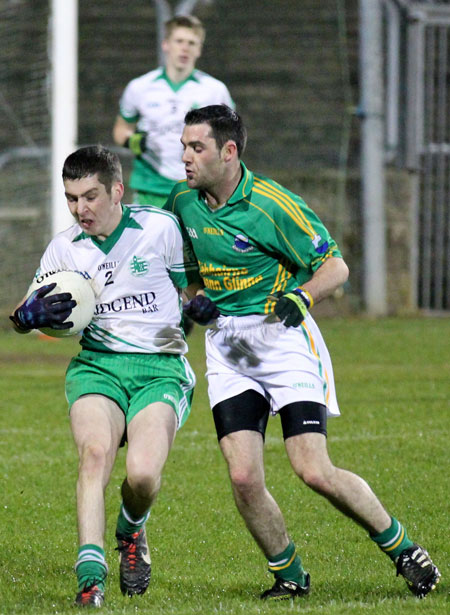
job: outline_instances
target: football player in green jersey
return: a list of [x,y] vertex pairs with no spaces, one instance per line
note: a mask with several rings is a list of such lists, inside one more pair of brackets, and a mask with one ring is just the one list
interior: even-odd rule
[[303,482],[360,525],[391,559],[413,593],[422,598],[436,586],[440,574],[425,550],[411,541],[401,523],[389,514],[366,482],[355,473],[333,466],[327,451],[327,416],[339,415],[331,361],[323,338],[309,311],[313,305],[331,294],[347,280],[348,269],[336,244],[320,220],[301,198],[269,178],[250,172],[241,160],[246,141],[246,130],[239,115],[226,105],[214,105],[187,112],[182,138],[186,181],[176,184],[165,207],[178,215],[192,244],[204,283],[204,290],[185,306],[186,314],[201,324],[215,324],[206,331],[207,374],[210,400],[220,446],[228,466],[235,502],[250,532],[268,560],[268,567],[275,577],[275,584],[261,595],[263,599],[280,600],[308,594],[311,581],[288,534],[280,508],[265,485],[263,455],[265,429],[270,414],[279,414],[288,458],[295,472]]

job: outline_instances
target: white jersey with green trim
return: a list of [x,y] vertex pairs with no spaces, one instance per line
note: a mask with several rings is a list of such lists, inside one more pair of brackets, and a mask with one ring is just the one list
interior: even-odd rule
[[180,326],[181,308],[179,289],[186,287],[192,280],[197,279],[197,265],[185,250],[179,223],[175,216],[163,210],[149,206],[123,206],[123,215],[119,226],[103,241],[84,233],[79,225],[75,224],[52,239],[42,257],[36,277],[42,277],[47,272],[59,270],[76,270],[90,280],[96,294],[96,308],[94,317],[82,334],[81,345],[87,349],[108,352],[133,353],[161,353],[184,354],[187,350],[183,332]]
[[147,149],[139,159],[152,167],[157,173],[171,180],[180,180],[184,178],[184,167],[181,161],[182,149],[180,140],[184,125],[184,117],[190,109],[215,104],[226,104],[234,109],[234,103],[225,84],[204,72],[195,69],[185,81],[177,84],[171,82],[164,69],[160,67],[130,81],[123,92],[120,102],[120,114],[127,121],[137,123],[137,129],[148,133],[146,144]]

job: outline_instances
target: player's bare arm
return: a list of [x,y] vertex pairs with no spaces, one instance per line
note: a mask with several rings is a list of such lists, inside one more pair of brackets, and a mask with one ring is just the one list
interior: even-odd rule
[[274,312],[281,322],[287,327],[297,327],[302,323],[308,312],[313,305],[330,295],[338,288],[344,284],[348,277],[348,268],[341,257],[332,257],[323,264],[320,268],[316,270],[311,279],[298,288],[288,292],[278,291],[273,294],[268,298],[275,301]]
[[183,302],[186,302],[194,298],[197,294],[201,294],[204,295],[204,286],[197,282],[195,282],[186,287],[187,288],[182,289],[182,292]]
[[136,127],[136,123],[127,122],[119,114],[116,118],[115,123],[113,129],[113,136],[114,142],[118,145],[123,146],[127,140],[135,131]]
[[147,147],[146,142],[148,133],[140,131],[136,131],[137,124],[133,122],[128,122],[118,115],[113,129],[113,138],[117,144],[129,149],[136,156],[141,156],[146,151]]
[[321,267],[317,269],[310,280],[302,285],[302,288],[310,294],[315,304],[319,302],[332,294],[347,281],[349,274],[349,270],[344,260],[339,257],[332,257],[325,261]]

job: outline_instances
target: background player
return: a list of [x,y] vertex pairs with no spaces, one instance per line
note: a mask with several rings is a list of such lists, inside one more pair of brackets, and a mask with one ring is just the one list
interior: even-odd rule
[[435,587],[440,575],[425,550],[411,541],[400,522],[389,515],[366,482],[356,474],[334,466],[329,458],[326,445],[327,415],[339,415],[331,361],[322,336],[309,311],[314,304],[331,294],[347,280],[348,269],[334,241],[322,223],[302,199],[268,178],[252,173],[240,160],[246,141],[246,131],[238,114],[224,105],[214,105],[188,112],[182,137],[186,181],[177,183],[166,206],[178,215],[187,231],[203,277],[206,296],[200,294],[184,306],[190,317],[205,325],[220,314],[214,327],[206,331],[207,374],[210,400],[220,446],[228,466],[235,502],[250,532],[268,560],[268,567],[275,577],[275,584],[261,595],[263,599],[285,599],[309,593],[310,579],[288,534],[281,511],[265,485],[263,455],[265,429],[270,412],[280,414],[287,455],[296,474],[312,489],[325,497],[339,510],[358,523],[393,561],[413,592],[421,598]]
[[[104,494],[119,446],[127,435],[126,477],[122,485],[122,503],[117,523],[116,534],[120,559],[120,585],[123,593],[131,595],[146,592],[150,577],[150,559],[144,525],[160,487],[161,474],[177,430],[188,417],[195,377],[184,355],[187,348],[180,325],[180,305],[178,288],[186,288],[190,275],[195,277],[196,265],[185,261],[179,223],[169,212],[149,207],[128,207],[120,205],[123,193],[122,170],[118,157],[103,147],[85,147],[76,151],[65,160],[63,171],[64,188],[69,208],[78,223],[53,238],[42,257],[38,273],[59,270],[77,270],[90,279],[97,294],[95,316],[81,338],[82,351],[70,362],[66,376],[66,394],[70,409],[71,428],[79,456],[79,471],[77,489],[79,548],[76,570],[78,584],[77,605],[99,607],[103,604],[107,567],[104,550],[105,510]],[[69,293],[48,296],[53,284],[34,292],[12,315],[15,329],[22,333],[39,327],[69,328],[72,324],[64,322],[74,306]]]
[[179,140],[183,128],[184,116],[189,109],[223,102],[233,107],[233,102],[226,86],[218,80],[196,69],[195,64],[201,54],[205,33],[202,23],[195,16],[177,16],[166,23],[162,48],[165,54],[165,65],[134,79],[126,86],[120,101],[120,113],[116,119],[113,131],[114,142],[129,148],[135,155],[129,186],[135,191],[134,202],[142,204],[149,203],[159,207],[163,206],[175,182],[184,178],[184,170],[181,161],[181,148]]

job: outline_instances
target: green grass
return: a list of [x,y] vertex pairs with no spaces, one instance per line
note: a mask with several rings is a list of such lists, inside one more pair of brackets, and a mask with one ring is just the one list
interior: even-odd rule
[[[120,452],[107,493],[107,528],[106,553],[110,569],[104,613],[151,613],[155,615],[210,614],[217,613],[244,614],[301,613],[327,615],[370,613],[379,615],[418,614],[442,615],[448,611],[450,545],[448,537],[450,352],[450,319],[323,320],[321,326],[333,358],[342,417],[329,422],[329,450],[335,464],[359,472],[371,485],[389,510],[406,525],[410,536],[425,545],[444,575],[437,591],[422,602],[412,597],[388,560],[362,531],[307,488],[293,475],[285,456],[277,418],[269,422],[266,450],[267,483],[284,512],[286,522],[312,578],[312,595],[294,604],[271,605],[259,602],[258,593],[272,584],[264,560],[234,508],[225,466],[218,448],[206,396],[201,328],[197,328],[191,338],[189,359],[199,378],[192,415],[178,435],[164,474],[163,487],[148,525],[153,564],[152,588],[147,595],[130,600],[122,597],[118,587],[117,559],[113,535],[119,500],[119,487],[124,470],[124,450]],[[1,410],[0,417],[0,613],[72,613],[76,584],[73,569],[77,548],[75,497],[77,459],[70,432],[63,386],[64,372],[70,357],[79,347],[76,339],[47,343],[34,335],[24,336],[1,332],[0,371]]]

